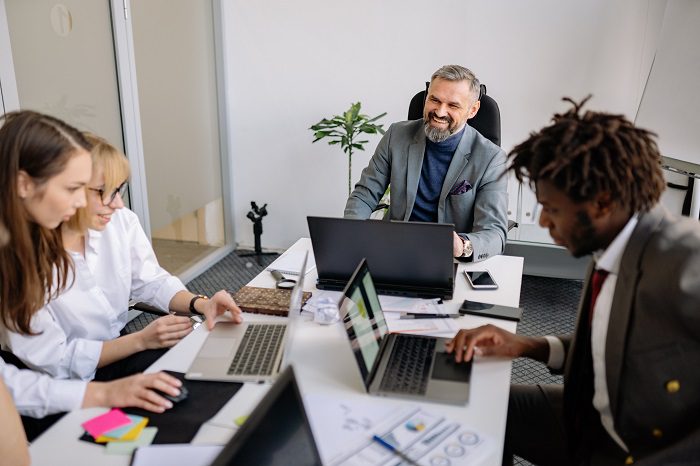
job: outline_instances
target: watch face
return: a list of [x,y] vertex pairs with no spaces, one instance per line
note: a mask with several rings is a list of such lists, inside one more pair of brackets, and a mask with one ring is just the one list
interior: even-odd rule
[[470,241],[466,240],[464,244],[463,257],[468,257],[472,255],[473,251],[473,247]]

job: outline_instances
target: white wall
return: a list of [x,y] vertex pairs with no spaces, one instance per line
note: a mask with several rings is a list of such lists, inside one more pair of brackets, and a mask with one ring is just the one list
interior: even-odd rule
[[[229,131],[237,242],[252,245],[252,226],[245,217],[251,200],[268,204],[269,215],[264,222],[263,247],[284,248],[308,233],[305,215],[341,216],[347,193],[347,159],[340,149],[322,141],[313,145],[309,126],[324,117],[343,112],[354,100],[363,102],[363,111],[372,116],[387,110],[386,123],[405,119],[409,100],[438,67],[451,62],[471,67],[500,105],[502,114],[502,146],[507,150],[550,121],[553,112],[565,110],[562,95],[579,99],[590,93],[595,95],[588,108],[620,112],[634,118],[653,55],[664,9],[652,0],[530,0],[526,1],[462,0],[437,0],[433,2],[410,0],[371,1],[309,0],[270,0],[254,2],[235,0],[222,2],[225,43],[224,53],[230,117]],[[353,160],[353,183],[370,157],[379,138],[372,138],[365,151]]]

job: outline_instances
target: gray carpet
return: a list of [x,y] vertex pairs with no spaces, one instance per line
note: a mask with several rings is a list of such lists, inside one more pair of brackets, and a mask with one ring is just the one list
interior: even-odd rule
[[[576,311],[582,287],[582,281],[527,276],[523,276],[520,304],[524,310],[522,319],[518,326],[518,333],[526,335],[555,335],[573,333]],[[276,258],[276,256],[262,256],[260,266],[254,258],[237,256],[234,251],[187,285],[192,292],[210,295],[221,289],[235,291],[247,283]],[[513,363],[512,384],[562,383],[562,377],[551,375],[544,364],[519,357]],[[516,457],[516,465],[525,466],[531,464]]]
[[236,291],[250,281],[279,256],[275,255],[260,256],[260,265],[257,261],[257,257],[239,257],[235,251],[225,257],[199,276],[187,284],[188,289],[194,293],[210,296],[220,290]]

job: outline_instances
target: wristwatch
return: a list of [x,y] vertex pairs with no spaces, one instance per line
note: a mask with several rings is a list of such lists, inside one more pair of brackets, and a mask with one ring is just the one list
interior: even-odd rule
[[471,257],[473,253],[473,247],[471,241],[467,239],[462,238],[463,242],[463,251],[461,257],[466,258]]
[[196,310],[195,306],[195,302],[200,299],[208,300],[209,298],[208,297],[204,295],[198,294],[193,297],[190,302],[189,307],[189,311],[194,314],[202,315],[202,313]]

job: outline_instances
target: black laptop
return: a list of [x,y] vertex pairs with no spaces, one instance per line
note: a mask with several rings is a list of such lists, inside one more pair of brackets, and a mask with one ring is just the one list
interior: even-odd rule
[[453,258],[453,237],[454,225],[450,224],[373,220],[363,220],[308,216],[307,220],[318,274],[317,289],[343,290],[361,259],[366,258],[372,267],[372,273],[378,293],[414,297],[452,299],[457,265]]
[[322,462],[312,432],[291,364],[284,371],[233,437],[210,466],[251,465],[284,466],[292,464],[300,466],[321,466]]

